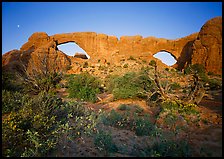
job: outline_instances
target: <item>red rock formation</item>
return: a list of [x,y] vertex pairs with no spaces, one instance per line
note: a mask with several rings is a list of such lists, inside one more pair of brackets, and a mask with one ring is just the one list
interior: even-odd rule
[[194,42],[193,45],[192,64],[196,64],[197,63],[201,64],[206,67],[205,68],[207,72],[213,72],[217,74],[221,74],[222,72],[222,17],[216,17],[206,22],[202,27],[197,38]]
[[75,53],[74,57],[76,58],[87,59],[89,58],[84,54],[82,53]]
[[[214,18],[206,23],[202,28],[199,34],[195,33],[179,39],[173,40],[151,37],[144,38],[141,36],[122,36],[119,41],[116,36],[109,36],[105,34],[99,34],[92,32],[80,32],[61,34],[57,34],[50,36],[43,32],[34,33],[28,40],[28,42],[23,45],[19,51],[12,51],[13,55],[8,55],[11,53],[3,54],[3,63],[4,67],[11,62],[19,59],[26,63],[28,67],[32,68],[34,64],[40,67],[40,60],[46,57],[49,58],[48,63],[57,67],[57,69],[63,69],[75,61],[81,61],[74,57],[65,55],[65,54],[57,49],[57,45],[70,42],[74,42],[78,45],[90,56],[89,63],[97,63],[99,59],[102,61],[113,63],[119,63],[121,59],[127,59],[131,56],[135,58],[140,57],[148,62],[154,59],[153,55],[160,51],[166,51],[172,54],[176,58],[177,62],[174,66],[181,70],[187,65],[191,63],[200,63],[204,65],[207,71],[212,71],[216,73],[221,73],[222,67],[221,63],[222,55],[222,37],[221,18]],[[14,58],[10,57],[15,55],[14,60],[8,60]]]

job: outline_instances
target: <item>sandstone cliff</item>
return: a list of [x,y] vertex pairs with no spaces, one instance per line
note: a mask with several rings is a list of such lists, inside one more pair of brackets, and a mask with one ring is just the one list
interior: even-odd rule
[[217,74],[221,74],[222,72],[222,17],[216,17],[206,22],[202,27],[199,33],[197,38],[194,42],[192,48],[192,64],[196,64],[197,63],[201,64],[206,67],[205,68],[207,72],[213,72]]

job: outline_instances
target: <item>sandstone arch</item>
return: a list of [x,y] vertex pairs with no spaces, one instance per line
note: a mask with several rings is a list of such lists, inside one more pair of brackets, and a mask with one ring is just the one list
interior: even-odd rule
[[[153,57],[154,57],[162,61],[162,63],[167,64],[165,65],[171,66],[175,64],[176,64],[177,60],[177,58],[172,53],[165,50],[162,50],[153,55]],[[173,61],[173,64],[170,63]],[[167,62],[165,61],[168,60]],[[165,58],[167,59],[164,59]]]
[[[143,37],[139,35],[135,36],[121,36],[119,40],[116,36],[109,36],[105,34],[100,34],[93,32],[77,32],[61,34],[57,34],[49,36],[44,32],[39,32],[32,34],[27,43],[22,46],[19,51],[20,51],[22,55],[27,54],[49,54],[49,57],[55,59],[52,61],[60,60],[60,67],[71,64],[71,61],[74,61],[73,57],[69,57],[64,54],[57,49],[57,45],[69,42],[74,42],[84,50],[90,57],[89,62],[97,63],[98,59],[104,60],[111,63],[115,63],[120,61],[121,59],[128,58],[131,56],[136,57],[140,57],[148,61],[154,59],[153,55],[162,50],[169,52],[177,59],[177,63],[173,67],[180,69],[180,70],[184,68],[189,64],[200,63],[204,65],[207,72],[210,71],[221,74],[222,66],[222,17],[216,17],[206,23],[201,29],[200,33],[194,33],[188,36],[181,38],[173,40],[166,39],[162,38],[150,37],[143,38]],[[58,59],[59,55],[64,58]],[[213,43],[215,40],[215,44]]]

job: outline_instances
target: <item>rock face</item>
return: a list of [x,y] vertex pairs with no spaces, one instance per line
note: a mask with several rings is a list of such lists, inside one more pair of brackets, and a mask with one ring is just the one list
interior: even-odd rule
[[198,63],[204,65],[207,72],[213,72],[217,74],[221,74],[222,72],[222,17],[215,17],[204,24],[201,29],[196,40],[194,41],[192,49],[192,64]]
[[76,58],[87,59],[89,58],[84,54],[82,53],[75,53],[74,57]]
[[195,33],[179,39],[171,40],[161,38],[149,37],[144,38],[140,35],[134,36],[122,36],[119,41],[118,38],[114,36],[109,36],[105,34],[98,34],[94,32],[78,32],[62,34],[57,34],[50,36],[43,32],[39,32],[32,34],[27,43],[22,46],[20,50],[12,51],[3,55],[3,60],[2,64],[5,69],[13,61],[23,61],[30,70],[34,65],[39,68],[44,58],[48,58],[48,63],[60,70],[65,68],[76,61],[81,61],[77,58],[72,56],[68,56],[56,48],[58,45],[70,42],[74,42],[82,48],[91,58],[86,60],[90,63],[97,63],[99,60],[116,64],[122,60],[127,59],[131,56],[135,58],[140,58],[148,62],[156,59],[152,56],[160,51],[166,51],[173,55],[178,62],[173,66],[181,70],[189,64],[200,63],[204,65],[207,71],[212,71],[216,73],[221,73],[222,68],[221,56],[222,58],[222,36],[221,17],[215,18],[207,22],[202,28],[199,34]]

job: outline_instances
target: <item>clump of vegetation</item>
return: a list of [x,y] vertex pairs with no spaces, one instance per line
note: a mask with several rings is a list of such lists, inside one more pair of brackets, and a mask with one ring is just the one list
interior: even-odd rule
[[222,85],[222,81],[220,81],[216,79],[209,79],[209,83],[208,81],[210,89],[213,90],[220,89]]
[[100,119],[103,123],[103,124],[112,126],[124,129],[128,129],[134,131],[138,136],[149,135],[150,133],[154,128],[153,124],[150,122],[149,117],[148,115],[142,116],[144,117],[140,116],[140,118],[137,114],[133,115],[135,116],[134,118],[130,118],[130,112],[121,113],[123,114],[116,112],[113,108],[109,114],[101,114]]
[[21,93],[17,91],[12,91],[2,90],[2,113],[5,114],[3,113],[8,113],[12,111],[14,111],[14,112],[20,109],[20,107],[22,107],[26,101],[28,97],[28,96]]
[[156,142],[151,148],[150,146],[149,156],[154,157],[189,157],[190,155],[190,147],[188,143],[186,141],[182,140],[175,141],[169,140],[163,140],[159,142]]
[[95,137],[94,135],[94,143],[97,148],[101,151],[112,152],[116,152],[118,150],[115,144],[113,143],[111,134],[103,131],[101,129],[96,135]]
[[146,118],[144,117],[138,117],[133,121],[132,125],[132,129],[135,130],[136,135],[139,136],[146,136],[150,135],[150,133],[154,128],[154,126],[146,116]]
[[180,84],[175,82],[171,84],[170,87],[172,90],[176,90],[180,88],[181,88]]
[[124,64],[123,68],[128,68],[128,64]]
[[5,89],[3,90],[14,91],[19,91],[24,88],[19,84],[18,83],[18,79],[14,73],[7,72],[3,71],[2,74],[2,90]]
[[124,104],[120,104],[117,109],[120,110],[130,110],[130,107],[128,105]]
[[185,124],[180,127],[186,128],[184,127],[188,126],[186,124],[190,122],[190,121],[194,123],[200,120],[200,114],[197,105],[193,104],[184,104],[179,101],[170,101],[168,100],[161,103],[161,107],[162,109],[158,116],[158,119],[156,120],[163,120],[166,126],[168,126],[169,129],[174,130],[178,127],[178,122],[185,123]]
[[149,63],[150,66],[155,66],[156,65],[156,61],[155,60],[151,60]]
[[145,65],[147,62],[147,61],[143,59],[142,61]]
[[169,68],[165,68],[166,71],[169,71]]
[[29,98],[25,95],[20,105],[20,109],[15,111],[13,110],[3,119],[2,130],[3,130],[2,134],[3,144],[3,156],[18,156],[16,157],[23,156],[45,156],[48,152],[54,148],[58,141],[59,134],[60,130],[65,128],[61,127],[64,123],[56,119],[58,111],[62,103],[57,97],[51,96],[43,92],[33,98]]
[[143,97],[142,95],[140,96],[138,95],[142,94],[144,95],[151,87],[152,82],[149,78],[147,74],[143,71],[141,72],[136,73],[134,72],[129,72],[122,76],[121,77],[117,76],[113,76],[109,81],[108,87],[110,87],[110,91],[113,93],[115,101],[117,99],[122,99],[139,97]]
[[97,101],[97,97],[96,96],[100,91],[100,80],[97,78],[93,76],[88,73],[83,73],[81,74],[75,75],[73,79],[73,77],[71,77],[68,82],[68,87],[69,97],[71,98],[75,98],[82,99],[88,101],[95,102]]
[[132,56],[131,56],[126,60],[137,60]]
[[145,110],[142,108],[138,105],[134,105],[135,111],[137,113],[141,113]]

